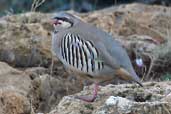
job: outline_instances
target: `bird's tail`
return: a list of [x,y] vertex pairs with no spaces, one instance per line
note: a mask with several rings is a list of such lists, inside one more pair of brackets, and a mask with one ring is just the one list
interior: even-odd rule
[[124,68],[120,68],[116,70],[116,75],[117,75],[121,78],[125,80],[129,80],[133,81],[137,83],[142,87],[143,87],[142,83],[141,83],[140,79],[135,72],[132,72],[131,74],[126,70]]

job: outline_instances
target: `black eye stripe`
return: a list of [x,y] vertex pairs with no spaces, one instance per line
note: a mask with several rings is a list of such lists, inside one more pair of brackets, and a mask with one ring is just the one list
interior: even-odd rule
[[60,20],[71,23],[71,27],[73,24],[73,23],[70,19],[63,17],[54,17],[54,19]]

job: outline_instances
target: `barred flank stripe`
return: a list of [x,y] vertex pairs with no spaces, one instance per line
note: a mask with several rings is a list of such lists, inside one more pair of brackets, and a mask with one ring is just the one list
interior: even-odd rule
[[64,54],[63,48],[64,50],[63,43],[64,39],[62,39],[61,41],[61,45],[60,49],[61,47],[60,51],[61,49],[62,58],[65,59]]
[[[75,66],[75,48],[73,47],[75,47],[72,43],[72,65]],[[72,34],[72,41],[70,42],[75,43],[75,38]]]
[[63,38],[61,42],[61,47],[60,45],[61,50],[61,54],[63,59],[70,65],[84,72],[90,73],[99,71],[103,69],[104,67],[104,63],[102,62],[96,61],[97,58],[99,58],[99,54],[97,49],[96,49],[91,41],[86,41],[82,39],[81,38],[80,36],[68,33]]
[[[87,49],[84,47],[83,46],[83,50],[85,58],[86,71],[88,72],[88,56],[86,52]],[[83,45],[85,45],[84,43]]]
[[89,48],[90,54],[90,55],[92,58],[93,60],[95,58],[95,54],[93,52],[93,48],[94,48],[92,43],[89,41],[87,41],[86,43],[87,45],[88,50]]
[[102,66],[102,70],[104,68],[104,64],[105,63],[101,62]]
[[[82,65],[81,69],[82,71],[84,66],[83,61],[83,55],[82,48],[79,42],[79,51],[80,55],[81,67]],[[79,41],[80,43],[80,39],[78,39]]]
[[78,69],[79,63],[79,57],[78,52],[79,54],[79,50],[80,49],[76,48],[76,65]]
[[67,54],[66,49],[66,44],[65,46],[66,42],[66,39],[67,35],[66,35],[63,40],[63,47],[62,45],[63,48],[65,60],[67,61],[67,55],[66,52]]
[[[81,46],[82,50],[82,56],[83,66],[83,70],[82,68],[83,72],[84,72],[88,71],[86,70],[87,66],[86,61],[86,55],[83,45],[84,47],[84,43],[82,39],[80,40],[82,45],[81,44],[82,48]],[[78,37],[79,39],[79,36]]]
[[67,40],[67,44],[68,56],[68,61],[71,66],[71,52],[70,47],[71,41],[70,43],[71,39],[71,34],[69,34]]
[[92,70],[93,73],[95,69],[95,67],[94,62],[92,58],[91,60]]
[[98,64],[98,70],[100,70],[101,63],[99,61]]

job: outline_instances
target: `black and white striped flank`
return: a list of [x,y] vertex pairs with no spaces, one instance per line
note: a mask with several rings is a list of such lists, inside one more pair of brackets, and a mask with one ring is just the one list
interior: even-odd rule
[[61,42],[61,53],[62,57],[66,62],[67,64],[72,66],[79,70],[87,73],[91,73],[99,71],[103,69],[104,67],[104,66],[103,62],[98,60],[99,56],[98,50],[96,49],[91,41],[85,41],[80,38],[80,36],[69,33],[68,32],[63,38]]

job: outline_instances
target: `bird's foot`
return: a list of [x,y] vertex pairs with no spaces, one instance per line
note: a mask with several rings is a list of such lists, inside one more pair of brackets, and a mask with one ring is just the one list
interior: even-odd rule
[[76,96],[76,98],[82,100],[86,102],[94,102],[94,101],[96,98],[96,96]]
[[93,96],[78,96],[75,98],[88,102],[94,102],[95,98],[96,100],[98,89],[98,84],[96,82],[94,86]]

